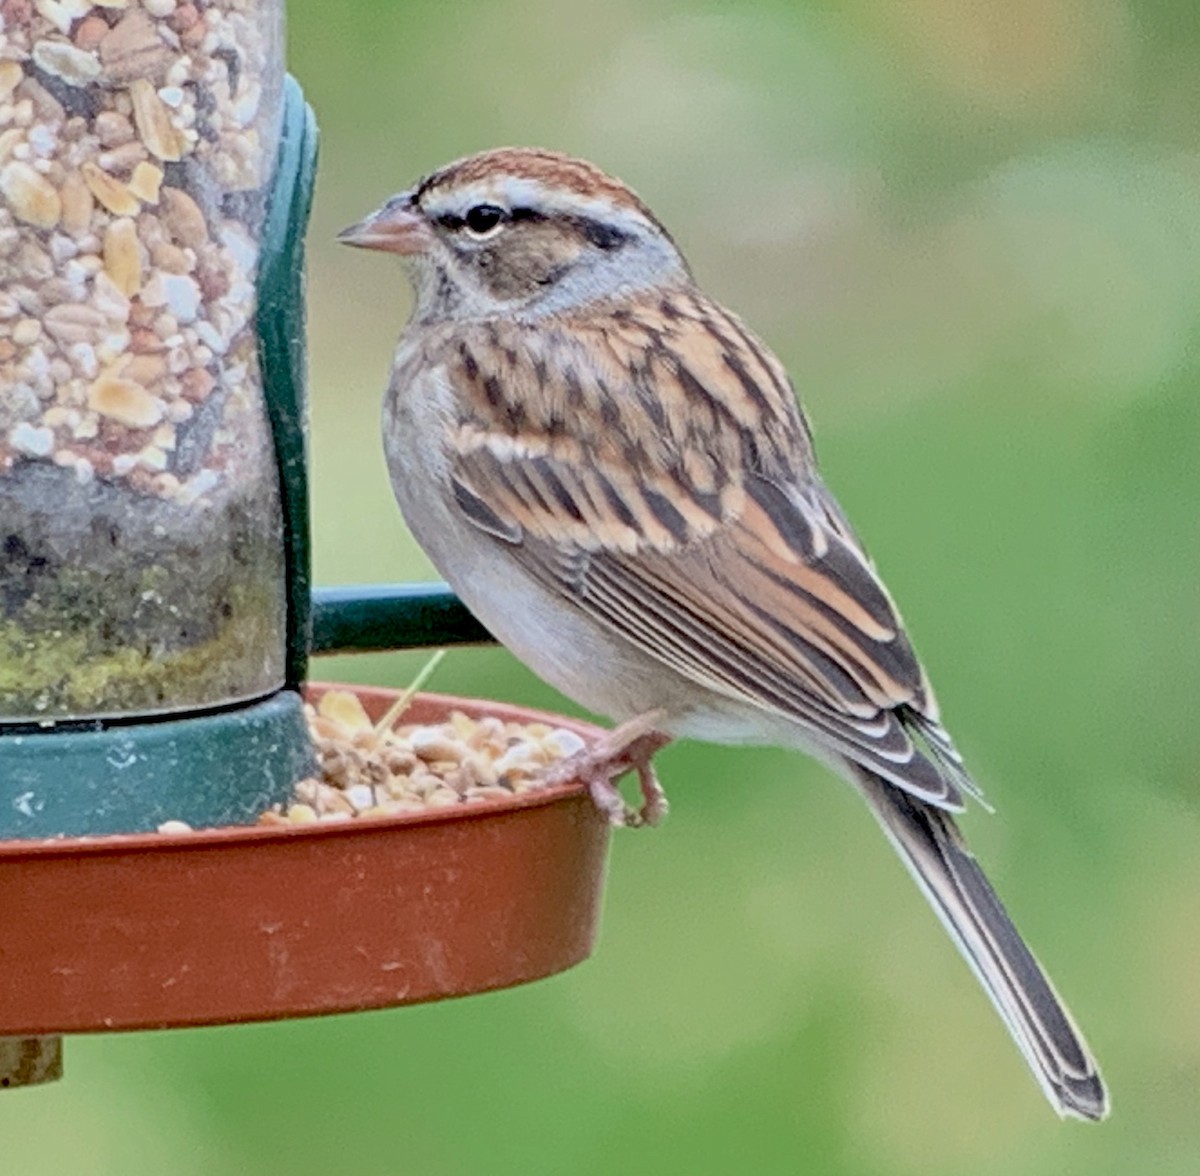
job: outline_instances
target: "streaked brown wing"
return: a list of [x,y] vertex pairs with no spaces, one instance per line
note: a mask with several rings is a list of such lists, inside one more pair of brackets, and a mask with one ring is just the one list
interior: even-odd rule
[[[808,434],[779,363],[734,318],[697,295],[679,295],[642,320],[632,313],[602,335],[577,322],[557,331],[493,324],[460,342],[458,378],[475,393],[455,437],[454,492],[464,515],[510,547],[541,580],[647,653],[710,689],[798,723],[829,748],[935,805],[958,809],[964,789],[975,791],[937,718],[936,705],[891,601],[832,498],[814,473]],[[596,354],[610,355],[612,364],[596,366]]]

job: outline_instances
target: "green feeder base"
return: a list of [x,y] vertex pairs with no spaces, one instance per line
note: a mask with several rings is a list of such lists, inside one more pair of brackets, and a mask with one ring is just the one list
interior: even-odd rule
[[165,822],[177,819],[197,828],[253,823],[263,810],[288,800],[296,782],[315,770],[299,693],[282,691],[265,700],[232,709],[149,722],[0,734],[0,839],[95,835],[152,831]]

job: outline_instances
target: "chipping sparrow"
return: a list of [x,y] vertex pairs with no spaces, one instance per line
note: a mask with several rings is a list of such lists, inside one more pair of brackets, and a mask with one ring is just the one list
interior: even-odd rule
[[416,288],[415,310],[397,348],[384,414],[385,447],[395,493],[414,535],[465,603],[498,638],[545,679],[584,706],[622,722],[604,743],[572,763],[613,820],[625,813],[612,779],[633,767],[639,771],[651,821],[663,807],[648,757],[672,736],[797,747],[831,764],[857,788],[988,993],[1049,1100],[1060,1114],[1100,1120],[1108,1111],[1106,1090],[1083,1037],[1003,909],[950,816],[979,792],[964,769],[893,603],[837,503],[818,475],[809,430],[782,365],[741,322],[699,290],[670,235],[632,190],[586,162],[537,149],[499,149],[450,163],[340,235],[344,243],[401,254]]

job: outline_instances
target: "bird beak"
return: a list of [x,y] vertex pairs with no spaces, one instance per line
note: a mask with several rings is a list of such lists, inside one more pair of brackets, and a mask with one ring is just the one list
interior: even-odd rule
[[406,256],[424,253],[434,238],[425,219],[414,207],[410,195],[405,193],[390,200],[379,209],[361,221],[341,231],[337,238],[338,242],[358,247],[386,251]]

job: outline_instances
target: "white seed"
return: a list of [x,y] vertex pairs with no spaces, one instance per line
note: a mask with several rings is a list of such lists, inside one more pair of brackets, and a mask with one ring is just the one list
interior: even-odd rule
[[228,348],[228,344],[214,326],[206,321],[200,320],[194,325],[198,337],[215,355],[224,355]]
[[43,317],[43,325],[50,335],[62,343],[94,342],[99,339],[106,326],[105,316],[98,309],[82,304],[61,304],[48,310]]
[[51,156],[59,145],[59,139],[49,125],[39,124],[30,128],[27,135],[27,141],[33,154],[45,158]]
[[[153,328],[157,336],[169,347],[179,345],[183,338],[175,339],[179,332],[178,320],[167,311],[162,311],[154,321]],[[148,306],[152,303],[143,303]]]
[[255,269],[258,259],[258,250],[257,246],[246,230],[236,223],[230,222],[223,227],[219,234],[220,243],[230,254],[236,266],[245,273],[251,273]]
[[39,347],[33,346],[27,353],[23,367],[27,375],[37,381],[49,376],[49,360],[44,351]]
[[253,122],[258,113],[261,102],[262,94],[261,86],[257,83],[252,83],[243,88],[233,106],[233,118],[240,126],[245,127]]
[[549,751],[555,758],[565,758],[583,751],[586,747],[585,741],[576,733],[568,730],[559,728],[552,731],[541,740],[542,747]]
[[102,364],[109,365],[125,358],[125,354],[131,344],[131,336],[129,331],[123,328],[107,331],[97,345],[97,356]]
[[91,344],[84,342],[70,344],[67,350],[68,357],[77,372],[82,376],[89,379],[94,379],[98,371],[98,365],[94,348]]
[[167,71],[165,79],[166,85],[181,86],[192,78],[193,63],[191,57],[183,56],[175,60]]
[[9,431],[8,442],[14,450],[32,457],[46,457],[54,450],[54,435],[51,429],[43,427],[36,427],[26,422],[20,422]]
[[150,307],[165,306],[179,323],[195,322],[201,302],[200,289],[195,280],[188,275],[164,273],[157,273],[146,284],[143,294],[143,303]]
[[94,307],[107,321],[127,323],[131,312],[131,300],[120,290],[106,272],[100,272],[95,275],[91,302]]
[[[56,233],[49,239],[49,251],[52,259],[61,266],[76,257],[78,253],[78,246],[71,238],[60,233]],[[67,278],[65,271],[62,275]]]
[[161,448],[151,445],[142,450],[138,456],[139,464],[143,467],[158,472],[165,470],[167,463],[167,455]]
[[53,24],[62,34],[68,34],[74,21],[84,16],[91,7],[91,3],[84,0],[35,0],[35,7],[42,16]]
[[536,764],[538,753],[535,745],[528,743],[519,743],[507,749],[500,757],[495,760],[492,766],[498,775],[517,769],[527,770]]
[[42,332],[42,324],[36,319],[27,318],[19,321],[14,325],[11,335],[13,342],[21,346],[28,346],[36,342]]
[[373,789],[365,785],[355,785],[345,790],[345,797],[357,812],[371,808],[376,803]]
[[85,440],[95,439],[99,430],[99,415],[93,412],[88,412],[73,431],[73,435],[76,439]]

